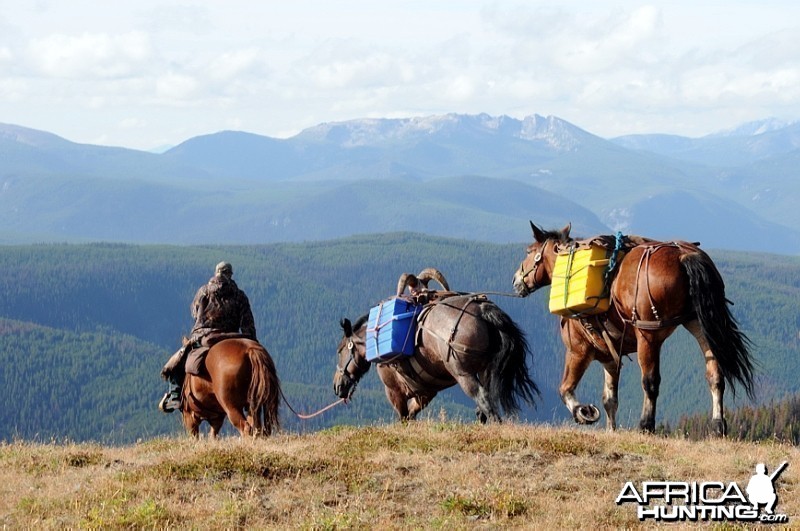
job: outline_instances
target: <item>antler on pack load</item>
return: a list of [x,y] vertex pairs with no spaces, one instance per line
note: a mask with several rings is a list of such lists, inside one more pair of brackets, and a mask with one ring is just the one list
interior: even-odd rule
[[[434,268],[425,268],[419,274],[415,275],[411,273],[404,273],[400,276],[397,287],[396,296],[401,297],[406,289],[409,288],[411,296],[417,304],[428,304],[457,294],[450,290],[449,284],[442,273],[438,270]],[[443,288],[442,292],[428,287],[431,280],[435,280]]]
[[410,273],[403,273],[400,277],[397,285],[396,296],[401,296],[407,287],[410,287],[412,290],[417,288],[419,282],[417,278],[414,274]]
[[441,272],[434,268],[426,268],[421,271],[417,276],[418,280],[423,284],[426,289],[428,289],[428,283],[432,280],[436,280],[445,291],[450,291],[449,285],[447,281]]
[[411,288],[412,292],[418,292],[424,290],[429,290],[428,285],[431,280],[436,280],[445,291],[450,291],[449,285],[443,274],[435,268],[425,268],[419,274],[415,275],[411,273],[403,273],[398,280],[396,295],[401,296],[407,287]]

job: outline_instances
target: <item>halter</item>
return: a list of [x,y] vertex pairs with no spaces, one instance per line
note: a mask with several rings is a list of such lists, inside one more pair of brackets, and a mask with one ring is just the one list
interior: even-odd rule
[[[532,267],[527,270],[524,269],[524,259],[520,266],[520,273],[522,282],[525,286],[529,293],[532,293],[545,285],[537,285],[536,275],[539,265],[542,264],[543,254],[548,243],[552,240],[548,238],[543,244],[541,248],[534,256]],[[528,289],[525,278],[532,273],[532,285]]]
[[366,371],[363,372],[357,375],[351,375],[347,370],[351,363],[355,365],[358,369],[358,362],[356,359],[356,351],[355,344],[352,337],[348,337],[346,347],[349,352],[349,356],[343,367],[337,364],[337,372],[341,374],[346,380],[346,385],[351,385],[355,386]]

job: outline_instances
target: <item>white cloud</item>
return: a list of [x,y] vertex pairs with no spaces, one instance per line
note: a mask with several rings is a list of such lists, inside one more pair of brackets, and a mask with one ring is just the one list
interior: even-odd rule
[[119,122],[118,126],[123,129],[141,129],[147,126],[147,120],[137,117],[129,117],[124,119]]
[[257,74],[263,71],[264,62],[261,52],[256,48],[249,48],[245,49],[237,50],[221,54],[213,60],[208,70],[208,74],[210,78],[224,81],[233,79],[250,73]]
[[549,53],[548,61],[557,68],[562,69],[568,74],[591,74],[642,63],[653,63],[663,54],[658,42],[660,12],[654,8],[644,7],[629,13],[617,11],[609,15],[571,16],[561,21],[561,31],[550,35],[546,41],[536,43]]
[[[666,124],[672,133],[694,135],[738,125],[733,121],[761,113],[800,120],[800,5],[775,1],[750,5],[699,0],[644,4],[635,0],[506,3],[489,0],[482,6],[465,2],[409,0],[399,3],[305,0],[282,4],[203,0],[169,5],[153,0],[102,3],[78,0],[0,9],[0,120],[43,125],[77,142],[109,134],[117,145],[134,145],[167,134],[201,134],[238,125],[254,133],[282,136],[320,122],[369,117],[400,117],[465,112],[522,117],[533,113],[557,115],[602,136],[649,131]],[[186,138],[164,138],[162,143],[178,143]],[[134,116],[136,127],[121,126]]]
[[449,99],[455,100],[456,102],[467,100],[476,93],[476,88],[473,79],[467,76],[457,76],[448,83],[445,93],[445,96]]
[[76,36],[56,34],[32,41],[30,45],[30,53],[34,63],[42,74],[59,78],[112,78],[133,75],[149,58],[151,50],[148,36],[140,32],[132,32],[122,35],[110,35],[102,33],[85,33]]
[[[0,101],[4,101],[8,103],[16,105],[20,102],[25,101],[25,99],[30,92],[29,84],[24,80],[17,78],[4,78],[0,77]],[[6,120],[0,119],[1,122]]]
[[412,81],[414,74],[413,68],[403,64],[390,54],[377,52],[358,57],[342,58],[335,59],[330,62],[321,63],[312,67],[311,73],[313,81],[322,89],[335,89],[358,86],[363,87],[373,87],[388,86],[403,82]]
[[158,78],[156,82],[156,93],[162,103],[173,103],[182,105],[188,103],[188,99],[194,95],[198,87],[196,79],[190,76],[176,73],[168,73]]

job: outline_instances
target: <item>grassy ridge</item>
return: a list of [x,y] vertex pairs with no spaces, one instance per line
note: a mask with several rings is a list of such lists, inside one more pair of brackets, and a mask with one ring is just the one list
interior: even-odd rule
[[649,436],[627,431],[611,432],[507,423],[487,426],[441,421],[335,428],[308,435],[283,434],[264,440],[222,439],[218,441],[160,438],[122,448],[83,444],[36,444],[17,442],[0,445],[0,526],[12,528],[144,528],[375,529],[554,528],[641,528],[634,504],[615,505],[615,500],[626,481],[734,481],[744,489],[757,463],[766,463],[769,469],[786,460],[791,464],[776,483],[779,499],[776,511],[790,515],[790,525],[800,512],[796,466],[800,464],[800,449],[776,443],[761,444],[715,440],[695,441]]

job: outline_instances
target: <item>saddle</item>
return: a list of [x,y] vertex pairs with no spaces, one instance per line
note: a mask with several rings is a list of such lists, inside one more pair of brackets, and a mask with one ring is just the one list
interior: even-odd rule
[[462,295],[462,293],[448,290],[437,290],[425,289],[415,296],[401,296],[417,304],[425,306],[436,303],[442,300],[450,297]]
[[[589,248],[593,245],[598,246],[608,251],[613,251],[617,245],[616,235],[599,235],[587,239],[577,240],[573,242],[576,250]],[[636,235],[622,235],[621,245],[618,249],[627,252],[633,248],[643,244],[656,242],[656,240]]]
[[185,373],[198,376],[202,374],[205,368],[205,359],[211,347],[216,344],[224,340],[237,338],[252,339],[243,334],[236,332],[211,332],[200,339],[190,351],[187,356],[185,367]]

